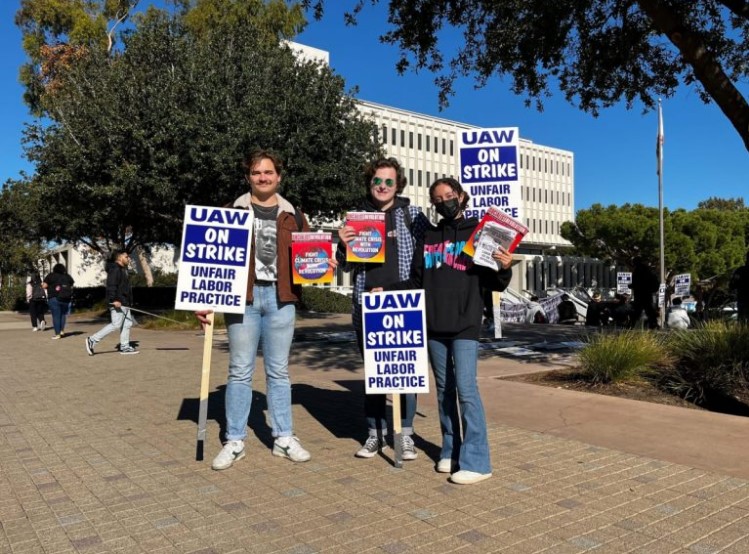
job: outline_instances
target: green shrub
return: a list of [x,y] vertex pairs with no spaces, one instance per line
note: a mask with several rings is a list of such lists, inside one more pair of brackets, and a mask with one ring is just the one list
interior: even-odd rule
[[17,285],[4,285],[0,287],[0,310],[9,311],[17,311],[27,309],[25,286],[25,284]]
[[658,376],[658,384],[663,389],[698,404],[703,404],[710,397],[716,395],[731,395],[740,389],[746,390],[749,379],[749,325],[745,324],[715,320],[698,326],[691,330],[673,332],[668,335],[666,346],[676,363]]
[[603,333],[592,335],[587,345],[581,349],[579,356],[583,377],[594,383],[607,383],[624,381],[645,376],[658,367],[668,365],[669,359],[660,334],[644,331],[626,330],[621,332],[609,333]]
[[315,286],[304,286],[302,289],[302,295],[300,308],[311,311],[325,313],[350,313],[352,306],[352,300],[346,296],[332,291],[327,288]]

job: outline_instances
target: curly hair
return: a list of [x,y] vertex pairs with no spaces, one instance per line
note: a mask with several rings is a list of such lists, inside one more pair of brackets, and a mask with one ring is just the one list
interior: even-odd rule
[[243,160],[242,165],[246,174],[250,172],[253,167],[263,159],[269,159],[273,164],[278,175],[281,176],[283,169],[283,162],[281,157],[277,153],[272,150],[268,149],[255,148],[246,154]]
[[364,176],[364,185],[369,194],[371,182],[377,170],[381,168],[393,168],[396,172],[396,194],[401,194],[407,184],[407,179],[405,176],[405,171],[397,159],[392,157],[390,158],[381,158],[370,163],[366,166]]
[[469,194],[465,191],[457,180],[451,177],[444,177],[436,180],[432,183],[429,189],[430,200],[431,199],[437,186],[442,185],[448,185],[459,198],[461,194],[465,195],[462,202],[459,209],[464,210],[466,207],[470,198]]

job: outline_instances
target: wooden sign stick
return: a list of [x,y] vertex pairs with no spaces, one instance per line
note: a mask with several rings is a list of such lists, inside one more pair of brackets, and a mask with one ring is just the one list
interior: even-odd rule
[[403,463],[401,414],[401,410],[400,393],[392,393],[392,414],[394,438],[394,466],[397,468],[402,468]]
[[208,405],[208,394],[210,378],[212,348],[214,321],[214,313],[212,312],[205,316],[209,323],[203,325],[204,333],[204,340],[199,405],[198,425],[196,455],[196,461],[202,461],[204,456],[204,443],[205,439]]

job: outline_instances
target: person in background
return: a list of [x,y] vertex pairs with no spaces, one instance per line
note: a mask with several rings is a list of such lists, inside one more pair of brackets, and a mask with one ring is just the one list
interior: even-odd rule
[[451,473],[450,481],[457,484],[473,484],[492,477],[492,472],[485,415],[477,380],[478,350],[483,308],[482,290],[503,291],[512,278],[512,255],[503,248],[496,250],[492,256],[499,266],[499,272],[487,267],[475,265],[463,249],[479,222],[476,218],[465,219],[464,213],[469,197],[458,181],[452,178],[441,178],[430,186],[430,200],[442,218],[437,226],[426,230],[424,238],[417,246],[410,279],[388,287],[384,290],[425,289],[426,315],[429,356],[435,379],[443,446],[435,469],[441,473]]
[[690,320],[688,312],[682,305],[682,299],[679,297],[675,297],[672,301],[672,306],[669,308],[667,316],[667,326],[672,329],[679,329],[683,330],[688,328],[690,325]]
[[571,300],[569,295],[565,293],[562,295],[562,299],[557,308],[559,317],[559,323],[573,325],[578,321],[578,315],[575,303]]
[[607,325],[609,316],[607,311],[602,304],[601,292],[593,292],[592,299],[588,304],[587,308],[585,326],[600,327]]
[[34,272],[28,279],[26,285],[26,299],[29,305],[29,311],[32,327],[32,331],[44,331],[46,327],[46,322],[44,316],[47,305],[47,297],[45,289],[42,285],[42,281],[38,273]]
[[[312,457],[293,433],[291,393],[288,365],[289,354],[294,333],[296,304],[301,298],[301,287],[292,283],[290,254],[293,231],[310,231],[306,218],[287,200],[279,194],[283,169],[281,158],[272,151],[259,149],[249,152],[244,161],[246,179],[250,186],[250,191],[236,199],[231,207],[241,209],[253,210],[255,216],[252,248],[248,258],[249,272],[247,291],[247,303],[244,314],[224,314],[229,342],[229,364],[225,400],[226,428],[224,445],[212,463],[212,470],[226,470],[245,456],[245,441],[252,399],[252,382],[257,363],[258,348],[262,339],[264,366],[267,386],[267,401],[274,440],[272,454],[296,462],[306,462]],[[208,324],[207,311],[200,311],[195,313],[201,323]]]
[[736,292],[737,300],[738,320],[741,322],[749,322],[749,251],[746,253],[745,264],[735,270],[729,284],[729,288]]
[[543,307],[540,305],[538,296],[534,295],[530,297],[530,302],[526,309],[525,323],[547,323],[548,321]]
[[[403,168],[395,158],[377,160],[367,166],[364,177],[366,196],[359,211],[384,212],[386,229],[385,244],[385,261],[381,263],[355,263],[346,261],[346,245],[356,238],[354,229],[349,226],[342,227],[339,231],[340,240],[336,251],[336,258],[339,268],[346,272],[353,272],[353,284],[352,321],[360,352],[363,356],[362,293],[375,287],[383,287],[409,278],[416,243],[423,237],[425,229],[431,225],[419,208],[410,205],[409,199],[400,196],[407,184]],[[361,458],[373,458],[386,444],[387,427],[386,408],[386,394],[368,394],[364,400],[364,411],[368,429],[368,437],[361,448],[354,454]],[[415,394],[401,394],[402,429],[401,434],[402,460],[416,460],[417,454],[412,437],[417,402]]]
[[66,320],[69,309],[69,304],[72,300],[73,293],[74,279],[68,274],[64,265],[58,262],[49,274],[45,278],[42,284],[47,293],[49,307],[53,318],[54,334],[51,339],[59,339],[64,337]]
[[130,258],[126,250],[118,250],[113,253],[111,260],[106,267],[107,276],[106,285],[106,295],[111,319],[110,323],[93,335],[86,338],[85,347],[88,355],[94,356],[96,344],[112,332],[119,331],[120,355],[132,355],[141,353],[130,344],[130,331],[133,324],[133,318],[131,310],[132,302],[132,291],[129,279],[128,267]]
[[653,270],[646,264],[640,256],[634,258],[634,265],[632,275],[632,282],[629,288],[633,291],[632,310],[631,318],[633,325],[638,323],[643,311],[644,311],[647,318],[647,324],[649,329],[654,329],[658,328],[658,314],[653,302],[653,295],[659,291],[659,282],[657,277]]

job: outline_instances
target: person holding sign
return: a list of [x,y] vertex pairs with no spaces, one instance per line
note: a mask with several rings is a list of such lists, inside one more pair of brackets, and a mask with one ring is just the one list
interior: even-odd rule
[[[336,252],[338,267],[347,272],[353,272],[353,285],[352,320],[360,352],[363,353],[362,316],[362,293],[375,287],[383,287],[409,278],[416,243],[423,237],[424,230],[431,225],[418,207],[411,206],[409,200],[400,196],[407,184],[403,168],[395,158],[376,160],[367,166],[364,179],[366,194],[361,211],[370,212],[383,212],[385,216],[385,261],[381,263],[364,263],[348,262],[346,258],[346,245],[355,240],[356,236],[355,230],[349,226],[342,227],[339,231],[340,240]],[[386,394],[370,394],[365,396],[365,413],[369,434],[363,446],[356,452],[356,456],[362,458],[373,458],[384,445],[387,432],[386,407]],[[417,456],[412,437],[414,416],[416,411],[416,394],[401,394],[402,431],[402,460],[414,460]]]
[[412,273],[409,280],[383,288],[387,290],[424,289],[426,293],[426,316],[429,356],[435,378],[442,436],[442,450],[435,470],[441,473],[452,473],[450,480],[457,484],[472,484],[490,478],[492,474],[485,414],[477,383],[478,348],[483,309],[482,290],[503,291],[512,278],[512,255],[501,246],[491,254],[500,270],[474,264],[463,249],[479,222],[474,218],[467,219],[462,216],[470,198],[458,181],[450,177],[436,180],[430,187],[430,200],[442,218],[437,227],[428,229],[416,250]]
[[[282,161],[275,153],[265,150],[255,150],[246,157],[244,164],[251,191],[235,200],[233,208],[253,209],[255,220],[254,239],[248,260],[249,272],[247,291],[247,303],[244,314],[225,314],[229,343],[229,360],[228,379],[225,396],[226,429],[225,444],[212,463],[213,470],[225,470],[245,456],[245,441],[252,398],[252,381],[257,361],[258,346],[262,338],[264,366],[267,384],[267,401],[274,440],[272,454],[296,462],[308,461],[310,456],[293,432],[291,401],[291,390],[288,368],[288,359],[294,331],[295,304],[301,297],[301,287],[292,283],[290,252],[293,232],[310,230],[305,216],[297,213],[295,207],[278,193],[281,182]],[[196,316],[204,324],[209,323],[205,312],[196,312]]]

